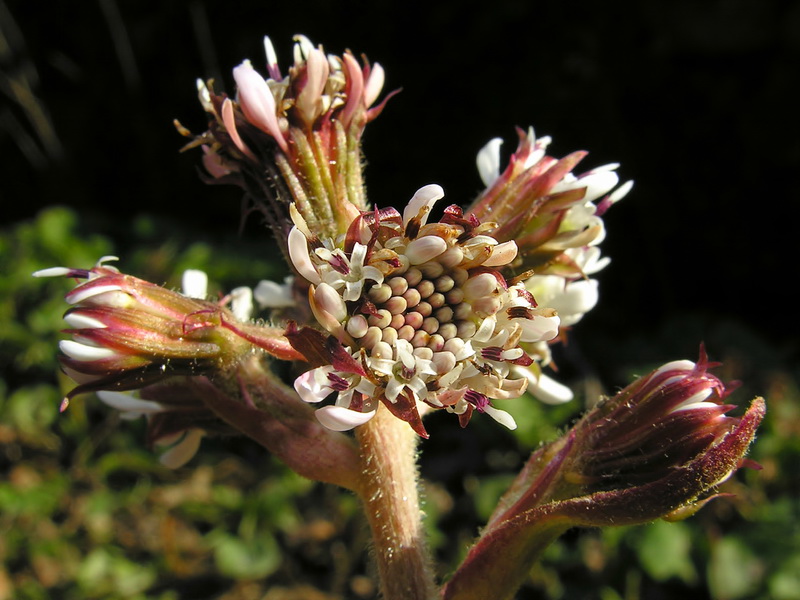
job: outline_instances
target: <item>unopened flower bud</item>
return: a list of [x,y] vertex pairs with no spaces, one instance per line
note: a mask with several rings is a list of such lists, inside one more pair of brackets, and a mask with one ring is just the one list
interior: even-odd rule
[[[85,280],[66,295],[67,302],[73,306],[64,314],[72,339],[60,341],[62,369],[79,385],[68,394],[62,408],[77,394],[99,390],[132,390],[172,376],[213,374],[225,370],[258,347],[280,358],[293,359],[299,356],[278,332],[239,321],[227,307],[201,299],[190,297],[122,273],[101,262],[90,270],[59,268],[38,271],[35,276],[67,276]],[[189,279],[195,279],[197,275],[190,273]]]
[[470,589],[470,597],[508,597],[522,583],[538,553],[569,527],[629,525],[690,514],[703,505],[712,489],[730,476],[741,464],[765,412],[765,401],[757,397],[741,418],[725,416],[733,406],[723,402],[728,393],[720,380],[711,374],[704,352],[697,364],[687,360],[668,363],[592,408],[564,437],[536,451],[498,505],[482,535],[446,587],[442,597],[449,600]]

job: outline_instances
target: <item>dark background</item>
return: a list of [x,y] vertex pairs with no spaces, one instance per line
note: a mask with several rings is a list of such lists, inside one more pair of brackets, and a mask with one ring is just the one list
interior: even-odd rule
[[[3,224],[33,217],[44,205],[63,204],[80,209],[89,230],[123,240],[132,216],[148,212],[207,238],[239,227],[239,189],[205,186],[197,178],[198,152],[178,154],[183,141],[170,124],[175,117],[195,133],[204,129],[205,117],[196,100],[195,78],[216,77],[219,87],[233,92],[231,69],[246,57],[263,67],[262,35],[271,35],[283,66],[291,60],[291,35],[300,31],[335,54],[347,48],[381,63],[387,70],[386,90],[404,88],[365,134],[369,197],[378,204],[402,205],[420,185],[442,183],[449,201],[467,203],[482,186],[473,165],[476,151],[493,136],[504,136],[506,153],[515,148],[514,126],[534,125],[538,134],[554,136],[551,153],[560,157],[576,149],[590,150],[582,170],[618,160],[622,179],[636,179],[634,191],[607,215],[608,237],[602,248],[614,261],[601,275],[601,303],[576,332],[576,344],[598,368],[623,362],[627,351],[612,343],[631,337],[679,340],[645,347],[655,360],[695,354],[700,339],[718,339],[720,329],[751,332],[792,357],[796,351],[794,254],[800,140],[796,107],[800,42],[800,6],[797,2],[661,0],[633,3],[495,1],[491,2],[244,2],[109,0],[69,2],[0,1],[3,85],[0,97],[0,192]],[[258,223],[249,224],[243,236],[262,236]]]

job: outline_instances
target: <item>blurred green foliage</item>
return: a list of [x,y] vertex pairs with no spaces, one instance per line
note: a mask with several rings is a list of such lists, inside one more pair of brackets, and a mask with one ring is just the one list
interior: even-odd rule
[[[56,265],[89,267],[102,255],[121,252],[125,271],[176,287],[183,268],[201,268],[209,272],[213,292],[282,275],[273,249],[243,237],[200,243],[174,224],[141,217],[129,226],[116,248],[105,238],[85,234],[75,211],[51,207],[34,219],[4,230],[0,238],[0,465],[0,600],[113,598],[156,599],[320,599],[377,597],[367,552],[368,535],[355,498],[348,493],[301,479],[246,439],[211,439],[188,467],[172,472],[159,465],[156,453],[143,446],[143,422],[125,422],[90,396],[75,402],[64,415],[56,410],[68,382],[57,378],[56,348],[69,280],[30,278],[32,271]],[[800,401],[796,368],[783,353],[735,323],[720,323],[705,340],[713,356],[725,362],[719,373],[724,379],[741,378],[747,385],[733,397],[741,404],[758,393],[767,397],[769,412],[751,456],[763,469],[744,469],[719,489],[734,496],[715,500],[688,521],[642,527],[570,532],[550,547],[518,598],[629,600],[668,598],[792,600],[800,597]],[[433,415],[429,428],[434,436],[422,446],[426,522],[443,577],[453,569],[494,504],[533,447],[556,436],[580,411],[580,401],[552,408],[525,397],[508,405],[520,425],[513,434],[479,418],[463,431],[452,420]],[[653,367],[643,346],[671,347],[676,328],[666,323],[661,334],[649,339],[616,340],[618,355],[630,358],[623,367],[628,377]],[[589,399],[600,384],[587,378],[581,387]],[[683,335],[692,336],[690,318],[682,323]]]

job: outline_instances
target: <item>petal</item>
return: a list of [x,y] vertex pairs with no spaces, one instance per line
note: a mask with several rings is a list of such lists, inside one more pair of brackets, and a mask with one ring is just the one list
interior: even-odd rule
[[203,270],[190,269],[186,269],[182,276],[182,291],[183,295],[192,298],[205,299],[207,294],[208,280],[207,274]]
[[244,155],[253,161],[258,162],[255,156],[239,135],[235,121],[233,105],[232,101],[227,97],[223,102],[221,110],[222,114],[222,118],[225,128],[236,146]]
[[377,62],[372,65],[370,73],[365,83],[363,95],[365,106],[369,107],[376,101],[383,87],[385,79],[385,72],[382,66]]
[[291,261],[298,273],[311,283],[316,284],[321,283],[321,279],[312,262],[310,256],[308,249],[308,241],[305,235],[295,225],[290,231],[288,238],[288,248]]
[[73,270],[65,267],[52,267],[47,269],[38,270],[31,275],[34,277],[56,277],[65,276],[74,271]]
[[501,138],[497,137],[489,141],[478,153],[476,161],[478,171],[482,181],[486,187],[490,187],[499,176],[500,162],[500,148],[503,142]]
[[321,381],[327,381],[327,374],[332,371],[331,367],[318,367],[318,368],[310,370],[297,377],[294,383],[294,388],[303,401],[310,403],[316,403],[325,399],[333,390],[333,388],[320,382]]
[[448,247],[447,243],[443,238],[436,236],[431,235],[421,237],[410,242],[407,247],[405,253],[411,265],[417,265],[425,263],[442,254]]
[[160,456],[159,461],[165,466],[172,469],[176,469],[186,464],[198,451],[204,432],[199,429],[190,429],[185,435],[181,441]]
[[288,277],[283,285],[267,280],[263,280],[259,282],[253,292],[255,299],[261,308],[277,308],[290,307],[296,304],[292,296],[292,278]]
[[289,149],[277,121],[275,99],[268,85],[262,76],[254,70],[249,61],[244,61],[241,65],[235,68],[233,72],[238,89],[238,97],[241,108],[248,120],[257,127],[274,138],[285,152]]
[[517,425],[513,417],[507,412],[496,408],[490,405],[484,406],[483,412],[494,418],[499,423],[511,430],[516,430]]
[[152,401],[139,399],[129,393],[109,391],[97,391],[98,398],[107,405],[121,412],[137,416],[162,412],[164,408],[161,404]]
[[421,226],[427,222],[427,216],[430,209],[436,201],[444,197],[444,192],[442,187],[436,184],[430,184],[419,189],[411,199],[403,212],[403,224],[407,225],[410,220],[418,216],[424,208],[429,209],[421,216]]
[[94,318],[84,314],[78,308],[77,311],[65,314],[63,318],[69,327],[75,329],[83,329],[106,328],[106,324]]
[[347,431],[365,423],[371,419],[375,414],[375,410],[369,412],[363,413],[355,411],[339,406],[326,406],[317,410],[315,414],[320,423],[329,429],[336,431]]
[[529,384],[527,390],[540,401],[546,404],[555,405],[567,402],[573,400],[573,393],[568,387],[556,381],[545,374],[534,375],[528,368],[520,368],[517,372],[522,372],[528,378]]
[[248,286],[241,286],[233,289],[230,293],[231,301],[231,309],[235,317],[241,321],[247,321],[251,318],[253,311],[253,292]]
[[518,252],[517,244],[513,241],[509,241],[497,245],[492,248],[492,252],[490,256],[482,265],[488,267],[508,265],[512,260],[513,261]]
[[113,357],[117,354],[114,350],[108,348],[104,348],[86,345],[72,340],[63,340],[59,342],[59,347],[64,354],[73,359],[79,361],[92,361],[105,359]]

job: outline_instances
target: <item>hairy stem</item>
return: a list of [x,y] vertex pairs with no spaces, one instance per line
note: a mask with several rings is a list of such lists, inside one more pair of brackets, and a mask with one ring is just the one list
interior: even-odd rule
[[360,449],[361,463],[361,481],[360,492],[372,533],[384,600],[430,600],[437,596],[422,527],[418,493],[418,474],[416,464],[416,445],[418,437],[406,423],[395,417],[383,406],[379,406],[376,416],[356,431]]

